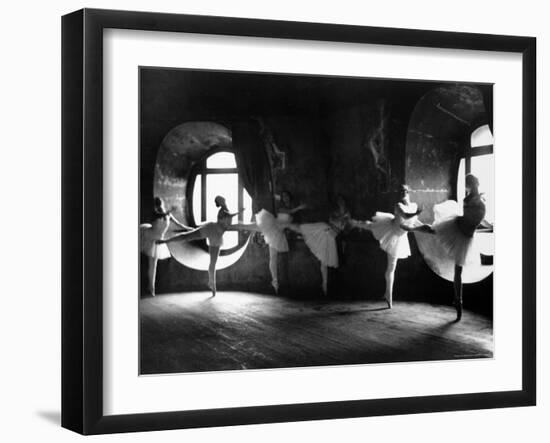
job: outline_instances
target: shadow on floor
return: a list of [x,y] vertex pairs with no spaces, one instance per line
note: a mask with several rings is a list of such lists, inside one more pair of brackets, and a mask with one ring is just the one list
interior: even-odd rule
[[52,424],[59,426],[61,425],[61,415],[60,411],[36,411],[36,415],[46,421]]

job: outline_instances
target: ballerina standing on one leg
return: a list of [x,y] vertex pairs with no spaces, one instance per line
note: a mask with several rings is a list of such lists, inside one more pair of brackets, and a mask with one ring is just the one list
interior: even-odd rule
[[185,231],[193,229],[186,226],[181,223],[172,215],[170,211],[166,211],[163,200],[159,197],[155,197],[154,202],[153,219],[152,223],[145,223],[140,225],[140,248],[141,252],[148,256],[148,277],[149,291],[152,296],[155,296],[155,285],[157,265],[158,260],[162,260],[170,257],[171,255],[166,245],[157,244],[156,241],[164,239],[171,223],[175,224]]
[[455,264],[453,281],[454,287],[454,303],[457,314],[456,322],[462,319],[462,273],[464,265],[480,264],[480,253],[475,244],[475,233],[478,227],[487,223],[489,229],[492,229],[492,225],[484,221],[486,207],[483,196],[479,191],[479,179],[472,174],[468,174],[465,179],[466,191],[466,196],[463,201],[463,214],[460,216],[458,204],[453,199],[434,206],[434,214],[435,220],[432,226],[432,233],[434,233],[447,254]]
[[396,204],[394,208],[394,214],[381,212],[377,212],[371,221],[360,222],[355,224],[356,227],[363,229],[370,230],[375,238],[379,241],[380,248],[386,252],[387,260],[387,265],[385,273],[385,277],[386,285],[384,297],[391,310],[393,303],[393,289],[395,272],[398,259],[409,257],[411,253],[409,243],[406,232],[414,229],[419,230],[427,229],[426,225],[421,224],[416,217],[421,211],[416,204],[411,202],[409,196],[409,187],[403,184],[400,189],[400,199]]
[[230,213],[224,197],[216,195],[215,200],[216,207],[220,208],[217,215],[217,221],[205,223],[194,229],[176,235],[170,238],[159,240],[157,243],[163,244],[178,241],[189,241],[201,239],[208,239],[210,259],[208,271],[209,278],[208,285],[212,292],[212,296],[216,296],[216,265],[219,255],[220,249],[223,243],[223,235],[227,230],[238,229],[242,225],[231,225],[231,218],[243,211],[243,209],[234,213]]
[[285,229],[289,229],[299,233],[299,228],[293,222],[293,215],[307,206],[301,205],[293,207],[291,193],[285,190],[281,194],[281,200],[276,217],[268,211],[264,209],[260,210],[256,215],[256,225],[263,235],[266,242],[269,248],[269,267],[272,280],[271,284],[277,294],[279,290],[278,269],[278,254],[282,252],[289,252],[289,247],[285,232]]
[[339,259],[336,239],[338,235],[348,228],[353,226],[359,222],[352,219],[345,200],[340,194],[337,198],[337,208],[330,214],[328,223],[323,222],[299,224],[299,227],[306,244],[313,254],[320,261],[320,270],[322,278],[322,290],[324,295],[328,294],[328,267],[337,268],[339,265]]

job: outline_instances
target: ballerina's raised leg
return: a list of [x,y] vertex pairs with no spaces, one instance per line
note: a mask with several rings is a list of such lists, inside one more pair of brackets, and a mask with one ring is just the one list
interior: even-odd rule
[[158,241],[159,244],[181,241],[190,241],[209,238],[209,250],[210,260],[208,270],[208,286],[212,292],[212,296],[216,296],[216,268],[217,260],[219,255],[220,247],[213,244],[217,238],[210,238],[209,233],[210,229],[210,225],[215,225],[215,223],[203,225],[191,231],[184,232],[177,234],[170,238]]

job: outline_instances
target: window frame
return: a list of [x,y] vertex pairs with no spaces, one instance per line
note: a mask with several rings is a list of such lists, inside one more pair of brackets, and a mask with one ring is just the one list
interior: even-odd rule
[[494,145],[493,144],[489,145],[485,145],[476,147],[470,147],[466,150],[465,150],[461,159],[464,158],[465,160],[465,175],[471,173],[471,161],[472,157],[476,157],[485,155],[489,155],[494,153]]
[[[233,168],[207,168],[207,162],[208,158],[219,153],[224,152],[230,153],[234,155],[236,160],[235,150],[227,147],[215,147],[210,149],[192,166],[188,175],[188,183],[186,195],[187,203],[187,220],[191,226],[196,227],[205,222],[206,222],[207,191],[207,174],[237,174],[238,180],[238,208],[242,208],[245,188],[237,165]],[[198,175],[201,175],[200,185],[201,187],[201,206],[200,210],[201,218],[198,224],[195,218],[194,198],[193,197]],[[241,231],[236,231],[238,234],[238,241],[236,246],[226,249],[220,249],[220,255],[229,255],[240,249],[248,240],[251,235]],[[206,240],[201,240],[200,244],[205,250],[209,250]],[[243,214],[239,212],[236,216],[239,223],[243,223]]]
[[[471,162],[472,158],[481,156],[494,154],[494,144],[484,145],[473,147],[471,145],[471,137],[474,132],[480,128],[487,125],[486,123],[476,127],[474,130],[469,133],[468,142],[464,144],[465,148],[458,160],[458,166],[456,171],[455,192],[456,200],[458,201],[459,194],[460,180],[464,180],[467,175],[471,173]],[[464,160],[464,177],[460,177],[460,165],[463,158]],[[490,127],[489,128],[492,136],[492,131]]]
[[479,125],[473,130],[469,133],[469,137],[466,149],[465,148],[461,157],[465,159],[465,173],[466,175],[471,173],[471,161],[472,157],[494,154],[494,140],[492,144],[484,145],[472,147],[472,136],[476,131],[485,126],[487,126],[491,134],[491,137],[493,137],[493,132],[488,123],[484,123]]

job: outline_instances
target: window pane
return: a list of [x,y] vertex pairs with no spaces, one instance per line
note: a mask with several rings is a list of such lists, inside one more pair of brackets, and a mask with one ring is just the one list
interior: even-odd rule
[[[206,187],[203,191],[201,182],[202,174],[196,175],[193,194],[193,213],[195,220],[198,224],[208,221],[216,221],[218,210],[215,205],[214,200],[217,195],[225,197],[228,208],[231,212],[237,212],[238,208],[238,204],[239,182],[237,173],[217,174],[206,174]],[[225,152],[221,152],[213,155],[206,160],[207,168],[236,168],[234,154]],[[253,216],[252,209],[252,199],[244,188],[242,198],[244,210],[241,220],[246,223],[250,222]],[[238,245],[239,239],[239,232],[226,232],[224,235],[224,244],[223,249],[229,249]],[[206,211],[205,218],[201,218],[201,200],[203,193],[205,193],[206,205]],[[232,223],[237,223],[240,217],[235,216]]]
[[494,154],[490,154],[471,158],[471,172],[480,180],[480,192],[483,193],[486,203],[486,220],[492,223],[494,222],[494,193],[495,189],[494,178]]
[[206,180],[206,204],[207,212],[206,216],[208,221],[216,221],[217,219],[218,208],[216,208],[214,198],[219,195],[224,197],[226,201],[228,209],[232,212],[236,212],[238,204],[238,175],[235,173],[230,173],[228,174],[208,174]]
[[482,146],[493,145],[493,137],[488,125],[485,125],[478,128],[474,131],[471,136],[471,147],[477,147]]
[[234,154],[229,152],[219,152],[207,158],[206,165],[207,168],[236,168],[236,163]]
[[201,175],[197,175],[195,181],[193,191],[193,203],[192,201],[193,209],[193,215],[194,219],[197,224],[204,221],[201,216],[201,200],[202,194],[201,179]]

